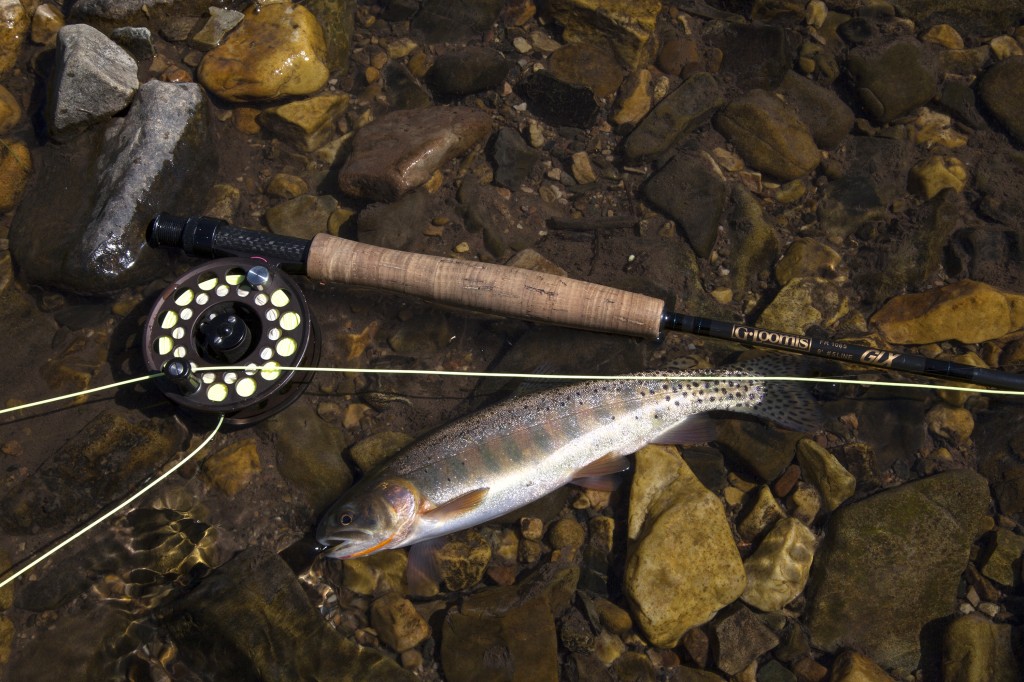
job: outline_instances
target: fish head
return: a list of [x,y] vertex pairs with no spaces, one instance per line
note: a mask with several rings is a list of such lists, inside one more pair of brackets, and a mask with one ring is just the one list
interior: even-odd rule
[[415,523],[420,506],[420,496],[414,485],[406,481],[388,479],[367,485],[356,485],[348,491],[331,506],[318,524],[316,535],[319,544],[327,548],[323,552],[328,558],[345,559],[368,555],[386,549],[400,546],[402,540],[406,538]]

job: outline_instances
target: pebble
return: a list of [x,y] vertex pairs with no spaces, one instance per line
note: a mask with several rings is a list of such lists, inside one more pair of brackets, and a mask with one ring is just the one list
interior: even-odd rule
[[560,549],[577,549],[583,546],[585,538],[585,531],[582,525],[574,519],[570,518],[563,518],[553,524],[548,532],[548,542],[553,548]]
[[206,53],[199,66],[197,74],[199,82],[212,93],[230,102],[248,102],[269,101],[289,96],[313,94],[327,83],[329,72],[326,62],[326,45],[321,27],[311,12],[304,6],[283,1],[249,7],[242,22],[221,45]]
[[396,593],[391,592],[373,601],[370,610],[370,623],[384,643],[396,652],[401,653],[413,648],[430,636],[431,630],[428,624],[418,612],[409,600]]
[[28,149],[22,142],[11,140],[1,140],[0,145],[0,213],[6,213],[18,206],[22,194],[32,173],[33,168],[31,155]]
[[45,3],[38,6],[32,16],[29,37],[34,44],[51,47],[55,45],[58,32],[64,25],[64,17],[60,9],[54,5]]
[[244,17],[243,12],[211,6],[208,10],[211,15],[202,28],[191,39],[191,43],[194,47],[207,50],[212,49],[221,44],[228,32],[241,23]]
[[400,593],[405,589],[407,566],[407,553],[402,551],[395,552],[380,552],[364,557],[356,557],[343,562],[342,586],[358,595],[370,596],[387,592]]
[[899,344],[924,344],[949,340],[957,340],[963,343],[980,343],[999,338],[1024,326],[1024,299],[1021,295],[1006,293],[981,282],[963,280],[956,283],[894,298],[871,317],[870,321],[889,342]]
[[777,522],[752,555],[745,560],[744,567],[747,577],[747,584],[741,598],[746,603],[762,611],[769,612],[780,611],[802,593],[807,583],[814,555],[816,540],[813,532],[802,522],[794,518],[785,518]]
[[757,325],[765,328],[803,334],[814,326],[827,328],[835,324],[837,320],[848,312],[848,301],[834,281],[817,277],[795,277],[785,284],[765,308],[758,318]]
[[359,129],[353,139],[351,151],[338,175],[339,186],[343,192],[352,196],[375,201],[392,201],[422,185],[447,161],[464,153],[487,137],[492,129],[491,118],[482,112],[464,107],[448,107],[436,106],[423,109],[394,111]]
[[331,215],[338,206],[337,199],[328,195],[310,195],[306,194],[283,202],[269,208],[263,216],[272,233],[305,239],[311,239],[318,234],[327,232]]
[[625,74],[610,51],[598,45],[587,43],[577,43],[560,47],[549,56],[547,68],[560,80],[584,86],[590,89],[596,98],[605,98],[615,94],[623,80]]
[[963,191],[967,180],[967,170],[962,161],[955,157],[941,156],[933,156],[918,163],[911,169],[908,179],[908,189],[915,194],[925,199],[931,199],[943,190],[949,188],[959,193]]
[[775,499],[769,486],[763,485],[757,488],[756,494],[752,495],[745,513],[737,525],[737,529],[740,535],[744,540],[751,541],[759,537],[778,521],[783,518],[785,514]]
[[822,156],[807,126],[776,97],[764,91],[756,90],[731,101],[715,118],[715,126],[734,146],[747,165],[782,181],[789,181],[807,174],[819,164]]
[[515,129],[506,126],[501,128],[495,136],[490,153],[494,163],[494,181],[497,185],[510,189],[517,189],[528,181],[541,157],[540,153],[529,145]]
[[797,446],[797,456],[803,476],[821,492],[823,502],[829,511],[833,511],[854,494],[856,487],[856,478],[845,469],[835,456],[812,439],[802,439]]
[[776,647],[779,643],[777,636],[756,616],[748,609],[742,606],[731,607],[728,614],[714,622],[710,628],[714,642],[715,660],[717,667],[728,675],[737,675],[756,662],[759,656]]
[[309,186],[303,178],[293,175],[285,173],[276,173],[270,180],[267,185],[265,191],[267,195],[277,198],[288,199],[292,199],[309,192]]
[[851,650],[845,650],[833,661],[830,680],[834,682],[896,682],[878,664],[862,654]]
[[[637,453],[629,510],[630,530],[639,529],[632,542],[625,569],[623,590],[633,606],[634,618],[647,640],[656,646],[675,647],[685,631],[709,621],[718,610],[738,598],[746,583],[745,575],[722,504],[714,494],[704,488],[677,454],[662,448],[649,446]],[[665,557],[686,553],[687,562],[666,562]],[[667,466],[663,460],[669,460],[675,467]]]
[[204,476],[208,482],[218,488],[230,497],[234,497],[249,484],[261,470],[260,461],[255,438],[249,438],[220,449],[203,461],[202,470]]
[[802,237],[793,241],[787,249],[785,254],[775,266],[775,277],[781,285],[786,285],[796,278],[805,277],[815,277],[824,278],[835,277],[835,272],[841,262],[841,256],[829,246],[811,238]]
[[458,96],[495,89],[501,86],[509,71],[511,65],[499,51],[489,48],[468,46],[459,50],[439,55],[436,59],[426,78],[432,90],[440,95]]
[[692,76],[661,100],[640,122],[624,141],[623,151],[628,159],[635,160],[657,156],[669,149],[680,137],[706,123],[724,101],[724,95],[715,78],[708,73]]
[[965,45],[963,38],[955,28],[948,24],[938,24],[931,27],[920,36],[922,41],[942,46],[948,49],[955,50],[963,49]]
[[949,441],[958,445],[963,445],[969,440],[975,426],[973,415],[969,410],[944,404],[939,404],[934,407],[926,414],[925,423],[928,430],[932,435]]
[[328,94],[294,101],[264,110],[258,115],[256,120],[261,127],[273,135],[288,142],[301,151],[312,152],[325,144],[329,139],[337,134],[337,126],[349,104],[349,96],[344,94]]
[[1024,51],[1019,43],[1011,36],[1003,35],[994,37],[989,43],[992,53],[997,60],[1004,60],[1010,57],[1020,56],[1024,55]]
[[783,97],[786,103],[807,127],[816,145],[821,149],[830,150],[838,146],[846,137],[854,125],[854,112],[832,90],[822,87],[810,79],[790,71],[784,76],[778,91]]

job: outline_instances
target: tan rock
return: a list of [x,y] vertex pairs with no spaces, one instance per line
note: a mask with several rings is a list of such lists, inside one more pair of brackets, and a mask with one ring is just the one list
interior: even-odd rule
[[215,95],[232,102],[269,101],[292,95],[307,95],[316,92],[326,84],[329,75],[326,63],[326,48],[322,30],[314,16],[303,6],[283,1],[264,5],[255,4],[246,10],[243,22],[222,44],[204,56],[198,70],[198,81]]
[[580,184],[589,184],[597,181],[597,176],[591,164],[590,159],[586,151],[582,151],[572,154],[572,173],[575,180]]
[[19,0],[0,0],[0,78],[6,76],[14,66],[29,31],[30,21],[25,9]]
[[620,88],[613,110],[612,119],[615,124],[620,125],[638,123],[650,110],[652,105],[651,94],[651,72],[645,69],[641,69],[628,77]]
[[816,540],[813,532],[798,519],[786,518],[779,521],[768,534],[754,553],[744,563],[748,584],[740,598],[748,604],[765,612],[779,611],[803,592],[807,582],[814,554]]
[[925,199],[930,199],[944,189],[951,188],[957,192],[963,191],[967,180],[967,170],[963,163],[955,157],[933,156],[917,164],[911,169],[908,179],[908,189],[913,193]]
[[0,666],[5,666],[9,660],[11,652],[14,636],[14,626],[12,621],[0,615]]
[[21,119],[22,110],[19,103],[12,93],[6,88],[0,85],[0,134],[4,134],[10,131]]
[[31,156],[27,147],[20,142],[7,139],[0,139],[0,214],[9,211],[16,207],[33,169]]
[[265,191],[269,196],[286,199],[292,199],[309,192],[309,187],[307,182],[302,178],[294,175],[283,173],[277,173],[272,177],[268,183]]
[[833,275],[841,260],[839,254],[829,246],[810,238],[799,238],[788,247],[786,252],[775,268],[776,277],[780,284],[785,285],[799,277],[821,277]]
[[261,471],[260,460],[256,446],[256,440],[252,438],[227,446],[204,460],[202,469],[204,477],[212,484],[232,498],[252,481],[255,476]]
[[39,5],[33,14],[31,22],[30,39],[33,43],[50,47],[55,45],[58,32],[65,23],[61,9],[49,3]]
[[963,49],[965,46],[963,39],[956,29],[948,24],[939,24],[929,28],[921,37],[922,41],[939,45],[948,49]]
[[797,456],[804,478],[817,488],[827,509],[832,511],[854,494],[856,487],[856,480],[831,453],[812,439],[803,439],[797,445]]
[[880,666],[870,659],[863,655],[854,651],[848,650],[843,652],[838,656],[833,664],[831,672],[831,682],[896,682]]
[[786,515],[775,499],[770,487],[762,484],[758,489],[747,511],[738,525],[739,535],[746,540],[753,540],[775,524]]
[[331,136],[337,133],[336,124],[348,106],[349,96],[341,93],[316,96],[311,98],[295,101],[265,110],[257,116],[257,122],[265,129],[303,151],[310,152],[325,144]]
[[549,11],[554,20],[563,27],[563,38],[566,43],[606,44],[624,66],[631,70],[650,62],[655,48],[655,30],[657,17],[662,5],[661,0],[550,0]]
[[400,653],[414,647],[430,636],[431,632],[429,625],[417,611],[409,600],[396,593],[389,593],[375,600],[370,608],[370,623],[377,632],[383,642],[395,651]]
[[943,643],[942,670],[942,679],[948,682],[1012,682],[1019,680],[1020,668],[1013,651],[1012,627],[1009,623],[997,624],[976,614],[959,617],[950,622],[946,630]]
[[614,94],[624,79],[623,69],[608,50],[598,45],[583,43],[577,43],[560,47],[549,57],[548,68],[558,79],[566,82],[585,86],[591,89],[596,97],[603,98]]
[[1024,323],[1024,296],[1003,292],[986,284],[970,280],[962,281],[923,292],[894,297],[869,319],[887,341],[897,344],[925,344],[949,340],[957,340],[963,343],[978,343],[999,338],[1022,327]]
[[848,301],[835,284],[828,280],[817,277],[794,277],[780,290],[758,318],[758,325],[775,330],[800,333],[805,333],[808,328],[814,325],[825,327],[832,325],[848,311]]
[[1024,55],[1024,51],[1019,43],[1012,36],[1006,35],[1002,35],[994,38],[989,42],[993,54],[997,60],[1002,60],[1011,57]]
[[959,444],[968,441],[974,429],[975,423],[972,413],[966,409],[944,404],[938,404],[926,413],[925,422],[929,432],[934,435]]
[[399,550],[374,553],[368,556],[352,558],[343,562],[342,586],[360,595],[370,595],[388,592],[404,592],[407,566],[407,552]]
[[[639,534],[629,547],[624,579],[624,592],[632,604],[635,620],[647,639],[656,646],[673,647],[687,630],[709,621],[719,610],[739,597],[745,587],[746,577],[721,501],[701,484],[678,454],[648,447],[638,453],[631,496],[642,496],[647,503],[636,509],[631,498],[629,523],[631,530],[638,523],[635,513],[642,516]],[[675,476],[651,478],[649,468],[664,472],[666,455],[674,455]],[[686,561],[671,560],[685,555]]]

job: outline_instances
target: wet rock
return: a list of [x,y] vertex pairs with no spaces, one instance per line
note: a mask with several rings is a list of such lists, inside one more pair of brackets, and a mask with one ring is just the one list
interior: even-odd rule
[[[69,145],[46,147],[41,155],[43,166],[65,168],[66,174],[44,174],[26,193],[11,228],[11,251],[26,280],[84,294],[102,294],[150,281],[155,274],[163,271],[166,257],[145,246],[145,230],[153,215],[153,205],[177,215],[192,215],[202,208],[207,182],[216,169],[215,146],[210,143],[206,104],[200,88],[196,84],[150,81],[141,86],[125,119],[111,122],[97,158],[94,150],[98,140],[91,136]],[[57,233],[36,229],[41,223],[81,226]]]
[[31,155],[28,149],[23,143],[12,140],[0,140],[0,213],[5,213],[17,207],[33,169]]
[[84,24],[63,27],[58,34],[56,55],[47,103],[47,122],[54,139],[67,140],[91,125],[108,119],[128,106],[139,87],[136,62],[131,55],[95,28]]
[[352,150],[338,176],[340,189],[348,195],[371,200],[392,201],[423,184],[447,161],[462,154],[489,135],[492,128],[490,117],[486,113],[463,107],[432,107],[418,110],[395,111],[360,129],[353,139]]
[[494,49],[476,46],[467,46],[456,51],[448,52],[438,56],[426,78],[429,85],[435,93],[446,96],[460,96],[493,89],[500,86],[508,74],[510,64],[501,53]]
[[646,69],[642,69],[627,76],[619,90],[617,98],[613,108],[611,119],[616,125],[625,125],[638,123],[651,110],[652,80],[651,72]]
[[392,61],[385,66],[382,73],[389,109],[421,109],[431,106],[432,102],[431,95],[427,90],[404,64]]
[[967,178],[967,170],[963,163],[955,157],[941,156],[932,156],[914,166],[911,170],[908,179],[908,189],[913,193],[925,199],[931,199],[944,189],[949,188],[957,192],[963,191]]
[[430,223],[432,202],[429,194],[424,191],[416,191],[402,197],[393,203],[382,203],[372,204],[359,213],[357,224],[357,234],[360,242],[391,248],[400,249],[408,248],[418,239],[422,237],[423,228]]
[[51,47],[55,46],[57,33],[64,25],[64,18],[62,12],[55,6],[51,4],[40,4],[32,15],[30,35],[30,40],[35,44]]
[[719,74],[724,84],[732,85],[741,92],[756,88],[769,90],[778,86],[795,61],[796,41],[791,41],[783,27],[757,23],[753,24],[726,21],[710,24],[703,37],[707,43],[721,50],[723,56]]
[[579,522],[572,518],[563,518],[554,523],[549,530],[548,535],[549,544],[556,549],[578,549],[582,546],[585,539],[585,532],[583,527]]
[[305,239],[311,239],[317,234],[327,232],[331,215],[338,207],[338,202],[334,197],[327,195],[303,195],[276,205],[267,210],[265,217],[268,226],[273,233]]
[[137,61],[141,61],[153,59],[155,52],[152,35],[149,29],[144,27],[121,27],[111,31],[110,38],[129,53]]
[[732,457],[745,468],[753,472],[763,481],[771,481],[777,478],[792,462],[797,441],[801,438],[800,434],[775,429],[760,423],[733,419],[720,422],[717,426],[715,440],[727,455]]
[[[745,574],[721,503],[715,495],[703,487],[678,455],[667,450],[648,447],[638,452],[630,502],[630,528],[639,530],[628,552],[623,589],[631,603],[637,623],[648,640],[657,646],[674,647],[686,631],[711,619],[717,611],[740,596],[745,585]],[[682,552],[689,558],[685,563],[665,560]],[[665,462],[658,459],[671,459],[676,471],[666,471]]]
[[547,7],[555,21],[563,27],[563,38],[568,44],[582,43],[607,46],[624,66],[630,69],[645,65],[651,61],[656,42],[654,34],[657,15],[661,8],[660,0],[552,0]]
[[657,59],[657,67],[666,74],[687,77],[701,71],[702,58],[700,54],[700,47],[696,41],[690,38],[672,38],[664,42],[659,51]]
[[671,148],[681,136],[696,129],[707,122],[724,101],[723,94],[715,78],[709,74],[697,74],[687,80],[658,103],[641,121],[625,140],[623,151],[629,159],[639,159],[657,156]]
[[829,150],[839,145],[851,130],[854,122],[854,112],[831,90],[818,85],[810,79],[789,71],[785,75],[779,88],[779,92],[796,114],[807,126],[817,146],[822,149]]
[[326,63],[326,46],[321,28],[312,13],[306,7],[285,1],[253,6],[246,10],[243,22],[222,44],[204,55],[197,72],[198,81],[212,93],[230,102],[268,101],[294,95],[307,95],[316,92],[326,84],[329,73]]
[[871,317],[871,321],[889,342],[901,344],[923,344],[954,339],[966,343],[978,343],[998,338],[1024,326],[1024,296],[1006,293],[980,282],[963,280],[956,283],[915,294],[909,294],[892,299]]
[[359,595],[371,595],[389,592],[403,593],[406,589],[407,555],[405,551],[396,550],[379,552],[368,556],[348,559],[343,562],[342,586]]
[[819,277],[826,278],[833,276],[841,261],[841,256],[832,248],[818,241],[808,238],[799,238],[791,243],[782,259],[775,265],[775,276],[780,284],[785,285],[797,277]]
[[533,73],[518,84],[518,92],[528,103],[531,111],[539,118],[552,125],[588,128],[594,123],[599,109],[593,93],[588,87],[563,81],[550,72],[544,70]]
[[478,38],[492,28],[500,13],[502,5],[501,0],[426,0],[412,21],[411,28],[416,34],[422,35],[428,43],[461,43]]
[[734,291],[741,292],[754,290],[761,275],[769,273],[779,254],[779,240],[770,222],[765,216],[759,200],[739,182],[732,186],[731,196],[734,209],[726,222],[729,235],[735,245],[733,251],[731,284]]
[[715,127],[727,137],[748,165],[782,181],[792,180],[807,174],[818,165],[821,155],[806,125],[777,98],[764,91],[755,90],[730,102],[715,118]]
[[0,665],[6,665],[10,659],[11,650],[14,638],[14,625],[7,617],[0,616]]
[[1019,679],[1020,668],[1013,651],[1012,640],[1012,626],[1008,624],[997,624],[975,614],[958,617],[950,622],[946,629],[943,642],[942,669],[942,679],[951,682],[1012,682]]
[[180,432],[170,419],[150,419],[129,421],[116,412],[104,412],[91,421],[85,428],[67,440],[33,476],[13,488],[0,503],[4,512],[0,521],[9,532],[18,533],[29,531],[34,527],[46,528],[90,515],[131,490],[165,463],[178,451],[182,441]]
[[203,474],[208,481],[232,498],[245,487],[261,471],[260,462],[255,439],[247,439],[219,450],[203,461]]
[[1017,26],[1019,19],[1019,7],[1010,0],[985,0],[966,6],[956,0],[893,0],[890,4],[899,11],[900,15],[908,18],[917,23],[947,23],[964,33],[987,35],[1010,32]]
[[747,577],[747,585],[741,597],[744,602],[762,611],[770,612],[779,611],[803,592],[809,577],[816,541],[814,533],[800,521],[794,518],[786,518],[777,522],[752,555],[745,560],[744,567]]
[[1024,57],[1011,57],[1000,62],[988,69],[978,83],[978,92],[982,102],[1018,143],[1024,142],[1024,119],[1019,106],[1020,99],[1024,94]]
[[285,561],[265,549],[253,548],[244,550],[201,582],[198,587],[164,609],[160,617],[161,624],[179,646],[179,655],[195,670],[213,678],[266,679],[411,680],[415,677],[375,650],[361,647],[342,636],[322,618],[312,605]]
[[555,77],[562,81],[583,86],[589,88],[597,98],[605,98],[615,93],[624,78],[624,72],[615,59],[614,55],[607,49],[593,43],[575,43],[561,47],[550,55],[548,62],[548,68]]
[[18,0],[0,0],[0,78],[6,77],[13,68],[29,30],[30,24],[28,13]]
[[4,134],[8,132],[20,121],[22,113],[21,106],[19,102],[7,88],[0,86],[0,134]]
[[763,485],[758,487],[756,494],[751,494],[752,498],[749,502],[748,507],[743,517],[739,522],[737,528],[741,537],[748,541],[756,539],[785,516],[783,511],[775,499],[769,486]]
[[494,176],[494,183],[500,186],[515,190],[527,182],[540,158],[542,153],[529,146],[523,138],[514,128],[502,127],[495,136],[491,149],[491,156],[495,165]]
[[814,277],[802,277],[790,280],[775,296],[758,318],[757,324],[766,328],[803,334],[813,326],[828,327],[832,325],[848,311],[848,301],[833,281]]
[[329,504],[353,482],[352,473],[341,457],[345,445],[340,434],[318,417],[310,404],[304,400],[300,400],[284,411],[270,418],[266,423],[266,429],[276,437],[277,465],[281,475],[302,495],[313,509],[319,511]]
[[480,583],[491,557],[491,546],[476,530],[469,530],[454,536],[435,551],[435,560],[440,578],[448,591],[455,592],[468,589]]
[[981,565],[982,574],[1000,584],[1011,587],[1018,583],[1018,574],[1022,554],[1024,554],[1024,537],[1004,528],[997,528],[989,539],[988,546]]
[[[53,680],[81,678],[83,671],[87,670],[94,675],[116,676],[115,660],[109,653],[108,647],[116,647],[124,643],[126,629],[130,626],[131,618],[129,614],[109,604],[99,604],[59,619],[55,625],[38,637],[32,638],[28,645],[12,655],[10,666],[4,670],[8,679],[35,680]],[[5,623],[11,623],[6,618],[0,618],[0,648],[4,639]],[[9,634],[14,635],[13,627],[9,627]]]
[[967,409],[944,404],[938,404],[926,413],[925,424],[929,432],[934,436],[951,442],[955,444],[966,444],[974,429],[974,421],[972,413]]
[[554,565],[548,565],[519,585],[486,589],[464,599],[460,607],[449,610],[443,624],[441,638],[441,667],[446,678],[454,682],[485,679],[558,679],[557,632],[554,619],[566,609],[575,590],[579,574],[579,568]]
[[414,647],[430,636],[431,632],[429,625],[417,611],[409,600],[396,593],[389,593],[375,600],[370,609],[370,623],[384,643],[396,652],[402,652]]
[[356,0],[308,0],[305,5],[317,20],[323,32],[326,50],[326,64],[331,73],[339,73],[343,74],[347,71],[355,26],[355,12]]
[[400,432],[384,431],[369,436],[355,444],[350,449],[349,454],[353,461],[363,473],[366,473],[389,457],[395,454],[414,440],[411,436]]
[[837,682],[896,682],[880,666],[869,658],[855,651],[849,650],[842,652],[833,663],[830,680]]
[[772,649],[780,643],[777,636],[748,609],[742,606],[737,606],[711,626],[712,637],[715,647],[717,668],[730,675],[736,675],[746,668],[762,654]]
[[541,231],[545,230],[547,219],[557,215],[563,215],[563,211],[556,205],[549,204],[536,194],[510,194],[506,191],[489,185],[480,185],[474,182],[464,182],[458,194],[458,199],[462,207],[467,228],[475,232],[482,232],[486,248],[497,259],[509,258],[511,251],[517,251],[534,246],[540,238]]
[[199,49],[208,50],[215,48],[222,43],[226,35],[243,20],[244,14],[236,10],[221,8],[213,6],[209,8],[210,17],[204,25],[191,39],[191,44]]
[[714,247],[727,196],[727,187],[721,177],[714,172],[705,158],[680,154],[653,175],[643,188],[644,197],[678,224],[697,256],[707,258]]
[[812,439],[802,439],[797,446],[797,457],[803,476],[821,492],[823,501],[829,510],[833,511],[855,492],[856,480],[831,453]]
[[336,125],[348,106],[349,98],[344,94],[329,94],[291,102],[264,110],[256,117],[259,125],[272,134],[288,142],[303,152],[311,152],[322,146],[337,134]]
[[926,103],[938,93],[934,62],[928,51],[915,40],[900,40],[880,48],[859,48],[851,52],[849,59],[849,69],[855,78],[861,102],[874,119],[882,124],[907,114],[916,107]]
[[831,652],[846,646],[856,648],[885,666],[915,669],[920,656],[921,628],[933,620],[955,612],[957,587],[970,555],[970,547],[982,529],[990,502],[986,480],[969,470],[942,473],[894,488],[839,509],[831,518],[825,539],[814,564],[808,606],[808,621],[813,645]]

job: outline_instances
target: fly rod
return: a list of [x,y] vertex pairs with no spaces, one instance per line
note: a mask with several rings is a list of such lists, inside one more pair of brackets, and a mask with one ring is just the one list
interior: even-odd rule
[[[256,287],[266,280],[267,265],[316,280],[379,289],[465,309],[567,327],[656,339],[666,331],[683,332],[760,347],[773,348],[883,369],[907,372],[1001,389],[1024,390],[1024,375],[869,347],[821,339],[666,311],[665,300],[566,277],[508,266],[419,254],[370,245],[321,233],[309,240],[232,227],[225,221],[207,217],[179,217],[159,213],[146,231],[150,246],[182,249],[187,255],[210,259],[233,258],[262,259],[266,264],[252,267],[244,276]],[[242,322],[236,328],[225,328],[214,343],[243,337]]]

